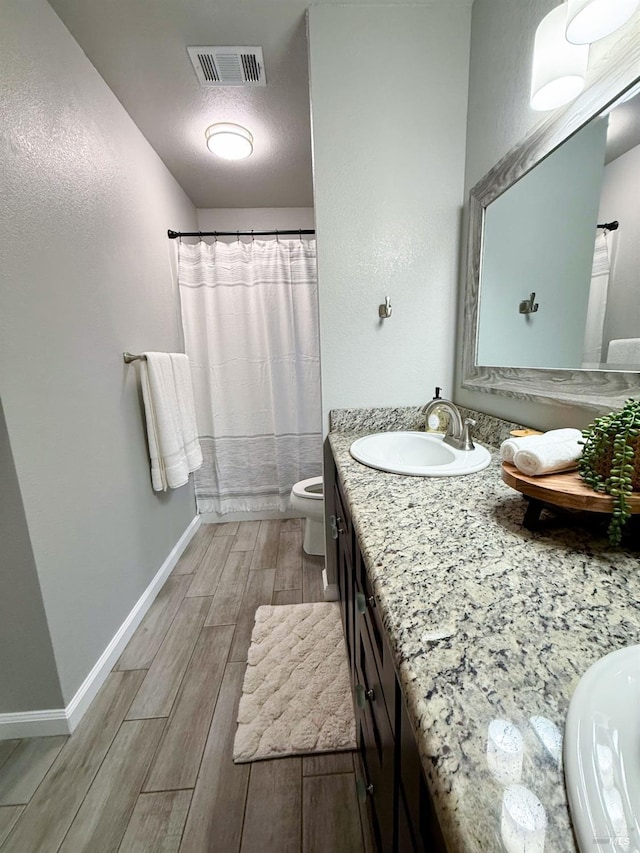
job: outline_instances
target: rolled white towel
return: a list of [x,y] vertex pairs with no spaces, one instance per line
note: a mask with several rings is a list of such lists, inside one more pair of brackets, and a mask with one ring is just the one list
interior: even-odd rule
[[500,450],[502,461],[513,462],[515,454],[520,450],[530,449],[540,444],[570,440],[577,440],[582,438],[582,434],[580,430],[571,428],[561,428],[563,429],[551,430],[540,435],[534,435],[517,438],[513,437],[506,440],[501,444]]
[[582,445],[575,440],[554,442],[546,442],[533,447],[518,450],[514,457],[513,464],[523,473],[528,476],[536,476],[575,469],[582,454]]

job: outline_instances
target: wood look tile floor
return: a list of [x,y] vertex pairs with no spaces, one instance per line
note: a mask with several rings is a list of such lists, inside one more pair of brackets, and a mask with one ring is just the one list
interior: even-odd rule
[[322,601],[321,558],[309,557],[302,552],[302,523],[300,519],[203,525],[176,566],[75,732],[71,736],[0,741],[0,853],[235,853],[360,853],[371,848],[365,816],[360,814],[355,785],[355,756],[350,753],[289,758],[238,765],[231,760],[236,718],[255,610],[259,605]]

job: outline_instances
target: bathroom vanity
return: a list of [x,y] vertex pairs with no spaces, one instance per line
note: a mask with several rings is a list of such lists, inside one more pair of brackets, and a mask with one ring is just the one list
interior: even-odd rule
[[[501,481],[498,453],[487,469],[461,478],[439,479],[388,474],[361,465],[349,455],[349,446],[358,436],[383,429],[418,429],[418,409],[332,412],[331,447],[336,466],[326,514],[335,516],[337,569],[353,682],[362,770],[359,788],[368,801],[374,837],[380,850],[490,851],[495,850],[576,851],[562,770],[562,737],[569,700],[585,669],[609,652],[640,641],[640,561],[637,554],[616,550],[589,530],[562,526],[535,533],[522,528],[525,501]],[[472,412],[479,421],[478,438],[496,447],[512,426]]]
[[338,578],[343,621],[357,716],[357,739],[360,758],[360,770],[357,782],[359,798],[367,801],[373,838],[379,850],[405,852],[422,850],[447,851],[445,846],[421,765],[416,740],[409,721],[394,667],[392,653],[355,532],[342,485],[336,478],[333,495],[335,514],[332,526],[335,531]]

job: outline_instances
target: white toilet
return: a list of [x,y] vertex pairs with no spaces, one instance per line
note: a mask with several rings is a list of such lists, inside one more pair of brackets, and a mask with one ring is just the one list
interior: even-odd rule
[[307,554],[325,556],[324,525],[323,478],[319,476],[297,482],[292,489],[290,499],[291,507],[305,516],[305,530],[303,548]]

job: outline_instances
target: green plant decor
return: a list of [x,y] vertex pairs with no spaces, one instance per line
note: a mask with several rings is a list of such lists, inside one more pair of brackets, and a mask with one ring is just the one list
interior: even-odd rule
[[579,463],[579,472],[583,480],[596,491],[612,495],[614,507],[608,530],[609,540],[616,545],[620,543],[624,526],[631,514],[627,500],[634,488],[640,487],[640,400],[628,399],[620,411],[612,412],[597,419],[583,431],[584,443],[583,453]]

